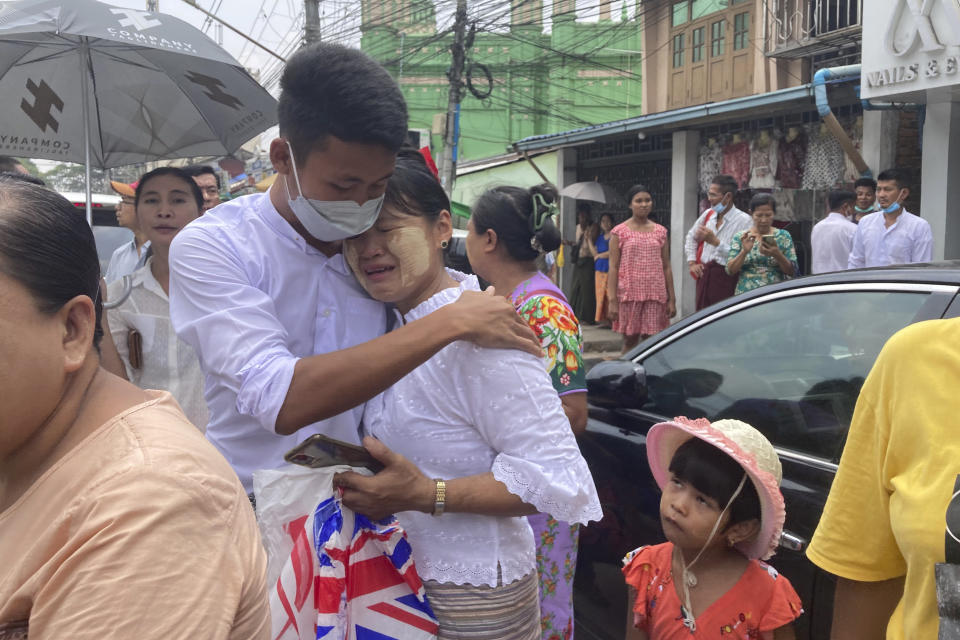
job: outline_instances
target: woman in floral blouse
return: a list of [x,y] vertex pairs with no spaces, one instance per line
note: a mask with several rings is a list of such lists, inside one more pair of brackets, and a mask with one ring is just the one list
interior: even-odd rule
[[[508,293],[519,314],[526,319],[537,334],[548,360],[547,368],[574,433],[578,435],[585,430],[587,418],[586,385],[582,354],[582,340],[579,323],[562,291],[535,268],[535,261],[539,254],[559,247],[560,237],[552,218],[556,211],[556,191],[547,184],[527,189],[501,186],[485,193],[473,209],[467,246],[470,263],[476,274],[493,285],[496,291]],[[537,543],[537,562],[540,578],[541,627],[543,640],[569,639],[573,637],[572,589],[579,532],[578,525],[559,521],[546,514],[528,515]]]
[[795,250],[791,235],[788,231],[771,227],[777,206],[772,194],[762,193],[752,197],[749,208],[754,223],[752,228],[736,235],[731,242],[726,270],[729,275],[740,275],[735,291],[735,295],[769,284],[779,282],[795,275],[797,270]]

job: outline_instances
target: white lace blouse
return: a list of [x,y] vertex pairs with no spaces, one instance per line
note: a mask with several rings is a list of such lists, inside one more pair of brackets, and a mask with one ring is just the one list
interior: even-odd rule
[[[562,521],[585,523],[602,517],[595,486],[542,360],[520,351],[481,348],[462,340],[447,346],[368,405],[364,418],[366,431],[411,460],[429,477],[448,479],[492,472],[495,478],[526,502]],[[402,512],[397,517],[407,532],[420,577],[447,583],[497,586],[499,564],[503,585],[536,571],[534,535],[525,517],[502,517],[450,512],[438,517],[418,512]],[[466,290],[480,290],[476,277],[450,272],[461,286],[439,292],[404,316],[410,322],[455,301]]]

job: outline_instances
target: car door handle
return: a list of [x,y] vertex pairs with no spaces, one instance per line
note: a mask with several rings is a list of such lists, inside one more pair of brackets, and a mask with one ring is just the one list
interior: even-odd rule
[[780,540],[780,546],[790,550],[799,552],[804,550],[808,544],[808,540],[805,538],[784,530],[781,535]]

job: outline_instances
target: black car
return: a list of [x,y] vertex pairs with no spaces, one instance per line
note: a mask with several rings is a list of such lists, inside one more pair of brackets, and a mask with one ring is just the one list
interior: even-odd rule
[[579,443],[593,473],[604,512],[603,520],[582,529],[575,587],[576,635],[579,639],[622,639],[626,622],[626,590],[619,570],[624,553],[641,545],[665,541],[659,520],[659,491],[647,466],[644,435],[652,424],[674,417],[745,420],[763,432],[775,446],[783,463],[783,487],[787,516],[779,551],[770,563],[791,580],[807,611],[797,623],[797,638],[828,638],[835,580],[807,560],[803,552],[817,525],[836,470],[860,387],[888,337],[915,321],[960,316],[960,261],[947,263],[849,271],[805,277],[757,289],[702,310],[645,341],[624,358],[596,365],[588,374],[589,424]]

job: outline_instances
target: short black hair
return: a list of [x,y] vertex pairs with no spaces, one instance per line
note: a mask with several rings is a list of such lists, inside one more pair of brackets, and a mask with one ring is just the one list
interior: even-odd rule
[[103,335],[101,327],[102,301],[100,294],[100,265],[93,234],[83,215],[79,215],[73,204],[54,191],[23,180],[0,176],[0,272],[18,282],[30,292],[40,313],[53,315],[75,296],[85,295],[93,301],[96,314],[96,325],[94,329],[93,346],[98,348]]
[[909,188],[906,173],[898,169],[892,168],[882,171],[877,177],[877,181],[892,181],[897,183],[898,188]]
[[758,207],[766,205],[771,207],[772,211],[776,214],[776,201],[772,194],[768,193],[758,193],[752,197],[749,203],[748,208],[751,213]]
[[195,164],[182,167],[182,170],[191,177],[197,177],[206,174],[210,174],[214,176],[216,181],[217,189],[221,190],[221,180],[217,171],[211,165],[205,165]]
[[201,212],[203,209],[203,195],[192,176],[179,167],[165,166],[153,170],[141,176],[138,181],[135,193],[134,206],[139,206],[140,201],[144,186],[148,181],[159,176],[167,175],[179,178],[189,185],[190,190]]
[[739,186],[735,178],[726,174],[720,174],[715,176],[711,182],[711,184],[717,185],[723,195],[730,193],[736,194],[739,189]]
[[[557,190],[550,184],[542,184],[527,189],[511,186],[496,187],[482,194],[473,207],[471,216],[476,233],[483,233],[492,228],[497,234],[498,240],[505,245],[510,256],[517,261],[525,262],[535,260],[541,253],[553,251],[561,245],[561,235],[551,215],[546,215],[558,198]],[[535,229],[537,219],[542,221],[541,229]]]
[[297,161],[303,161],[310,152],[323,147],[327,137],[332,135],[345,142],[376,144],[394,152],[398,151],[407,137],[408,115],[404,98],[396,82],[380,64],[359,50],[329,43],[320,43],[301,49],[288,60],[280,81],[281,93],[278,103],[278,117],[280,133],[290,143]]
[[861,187],[866,187],[876,192],[877,183],[874,179],[867,177],[861,177],[854,182],[854,189]]
[[43,187],[47,186],[43,180],[30,174],[27,174],[16,171],[0,171],[0,176],[8,179],[21,181]]
[[[692,437],[681,445],[676,451],[669,465],[669,471],[682,481],[691,485],[699,492],[710,497],[718,503],[721,509],[726,506],[745,473],[740,464],[725,452],[701,439]],[[759,520],[761,516],[759,496],[753,483],[748,476],[743,488],[728,510],[730,516],[727,527],[755,519]]]
[[831,211],[836,211],[848,202],[855,202],[856,198],[856,194],[854,192],[846,190],[834,190],[829,192],[828,197],[828,204]]
[[388,181],[384,197],[384,206],[396,208],[407,214],[436,219],[443,210],[451,211],[450,201],[437,178],[428,167],[422,154],[414,148],[404,146],[398,153],[394,172]]
[[2,155],[0,155],[0,172],[14,172],[19,173],[17,170],[17,166],[23,166],[21,161],[13,157]]
[[649,188],[644,185],[640,184],[635,184],[627,191],[626,198],[627,204],[629,205],[637,194],[642,192],[651,193]]

